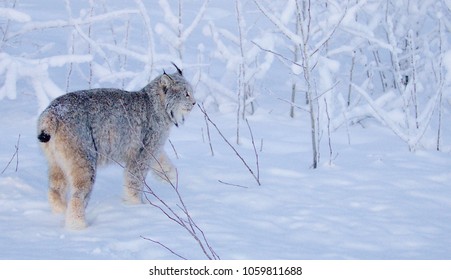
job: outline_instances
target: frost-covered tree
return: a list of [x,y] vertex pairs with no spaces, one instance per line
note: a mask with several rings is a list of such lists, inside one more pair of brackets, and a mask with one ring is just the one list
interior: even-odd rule
[[[406,143],[410,150],[415,150],[421,142],[425,135],[431,132],[431,124],[436,112],[441,116],[442,96],[449,84],[444,78],[444,52],[449,46],[448,38],[450,33],[449,24],[449,17],[443,16],[451,12],[444,1],[366,1],[360,5],[360,9],[353,12],[353,17],[344,22],[342,29],[352,35],[361,42],[355,44],[354,53],[359,53],[366,62],[366,68],[359,76],[355,75],[350,84],[358,95],[363,98],[370,107],[368,114],[378,119]],[[361,105],[349,110],[348,114],[353,114],[352,109],[361,111]],[[439,120],[439,130],[441,123]]]
[[[245,119],[247,114],[253,114],[255,110],[255,101],[256,97],[255,88],[255,84],[257,80],[264,78],[270,68],[273,61],[273,54],[262,52],[260,44],[271,49],[274,43],[271,36],[267,33],[261,31],[255,35],[252,26],[248,26],[246,18],[247,14],[242,1],[236,0],[233,7],[234,11],[233,15],[236,23],[233,27],[221,27],[213,21],[210,21],[208,26],[204,27],[204,34],[212,39],[216,47],[212,53],[212,57],[225,64],[225,68],[230,76],[236,81],[236,97],[237,143],[239,143],[240,120]],[[215,85],[209,80],[205,80],[208,84]]]
[[[451,8],[449,1],[441,0],[349,0],[345,1],[331,0],[295,0],[283,1],[255,0],[214,1],[202,0],[189,2],[161,0],[155,4],[141,0],[126,2],[105,0],[80,2],[71,0],[61,1],[61,9],[68,15],[45,21],[36,21],[23,11],[23,1],[2,1],[0,10],[0,99],[14,99],[19,92],[32,91],[37,95],[41,110],[53,98],[67,91],[90,87],[109,86],[133,90],[139,88],[173,61],[195,70],[196,97],[207,106],[213,104],[223,113],[236,114],[237,142],[244,118],[253,112],[258,101],[274,97],[261,92],[277,92],[275,97],[288,102],[291,117],[307,116],[312,133],[313,167],[317,167],[323,148],[328,146],[331,155],[331,136],[334,130],[357,123],[364,125],[366,119],[376,119],[404,141],[410,150],[426,147],[440,150],[443,145],[447,119],[449,115],[451,72],[450,34],[451,30]],[[286,74],[273,75],[281,69],[279,62],[273,63],[275,56],[286,66]],[[39,34],[50,33],[60,40],[42,41]]]
[[[271,9],[260,1],[254,1],[260,10],[274,25],[280,34],[289,42],[277,47],[281,50],[275,50],[285,60],[290,61],[288,65],[295,76],[302,78],[292,86],[291,111],[295,100],[297,84],[303,85],[299,89],[305,93],[307,106],[305,110],[309,113],[311,130],[312,156],[312,167],[317,168],[320,156],[319,150],[321,135],[330,122],[330,114],[334,104],[333,95],[336,82],[334,76],[340,67],[339,63],[330,57],[328,45],[340,24],[346,14],[348,3],[341,4],[334,1],[327,2],[304,0],[293,0],[281,5],[276,5]],[[294,60],[286,57],[281,54],[287,46],[293,46]],[[329,144],[330,148],[330,136],[328,132]]]
[[191,23],[187,24],[183,21],[186,17],[184,14],[184,0],[178,0],[176,11],[175,14],[168,0],[159,0],[159,4],[164,15],[165,23],[157,23],[155,27],[156,33],[171,47],[172,56],[177,57],[181,63],[183,60],[184,49],[186,42],[198,26],[203,17],[208,6],[209,0],[204,0],[203,4],[196,13],[196,16],[192,19]]
[[[60,95],[64,92],[51,76],[50,72],[54,69],[60,68],[71,63],[77,63],[82,64],[91,61],[92,57],[89,55],[57,54],[51,51],[53,46],[47,42],[36,40],[31,44],[23,43],[28,41],[33,33],[41,32],[52,29],[56,29],[64,27],[71,23],[64,21],[34,22],[28,14],[21,11],[15,1],[10,4],[6,1],[4,7],[0,7],[0,28],[1,32],[0,55],[0,101],[4,98],[15,99],[18,92],[24,91],[24,86],[31,88],[37,97],[40,111],[44,108],[52,98]],[[17,87],[20,83],[21,88]]]

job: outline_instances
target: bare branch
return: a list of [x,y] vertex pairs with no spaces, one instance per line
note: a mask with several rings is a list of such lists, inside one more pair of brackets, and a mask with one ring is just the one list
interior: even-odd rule
[[243,188],[248,188],[248,187],[236,184],[230,183],[220,180],[218,180],[218,182],[226,185],[238,187]]
[[259,156],[256,147],[252,130],[250,125],[248,119],[246,119],[246,123],[248,127],[251,138],[251,142],[253,147],[256,163],[257,174],[258,182],[260,178],[259,159]]
[[349,2],[349,0],[345,7],[345,9],[342,15],[338,21],[334,26],[327,36],[325,36],[323,40],[317,44],[317,45],[310,55],[311,56],[312,56],[322,48],[332,37],[338,28],[345,17],[347,13]]
[[16,163],[15,172],[19,171],[18,170],[19,160],[19,150],[20,134],[19,134],[17,142],[15,146],[15,151],[12,156],[11,158],[5,167],[0,174],[3,174],[7,169],[10,165],[14,159],[15,157],[16,159]]
[[[178,184],[178,173],[175,183],[171,181],[167,173],[165,172],[157,158],[153,159],[160,165],[160,169],[163,170],[163,176],[173,189],[177,197],[179,203],[179,207],[182,211],[186,219],[184,219],[165,201],[156,194],[145,180],[144,178],[143,183],[146,189],[143,192],[145,198],[149,204],[155,207],[160,210],[163,214],[186,230],[194,239],[196,241],[203,252],[208,259],[219,259],[219,257],[209,243],[204,233],[191,217],[182,197],[179,191]],[[152,201],[149,197],[149,195],[156,199],[161,205],[159,205]],[[200,231],[201,236],[197,235]]]
[[278,28],[288,39],[297,44],[303,44],[303,38],[302,38],[297,34],[293,32],[282,22],[272,13],[265,8],[256,0],[254,0],[254,2],[260,11]]
[[177,159],[179,159],[179,156],[175,148],[175,147],[170,139],[168,139],[168,141],[170,144],[172,148]]
[[236,149],[227,139],[223,134],[216,124],[212,121],[205,109],[204,107],[198,104],[198,106],[208,121],[209,122],[213,125],[221,137],[227,144],[235,153],[237,156],[245,166],[256,181],[259,186],[261,186],[261,183],[258,177],[254,172],[252,169],[240,154]]
[[214,156],[214,152],[211,140],[211,138],[209,126],[208,120],[206,115],[204,115],[206,125],[207,133],[208,140],[211,153],[212,156]]
[[283,59],[284,60],[289,62],[293,64],[302,68],[304,68],[304,66],[293,60],[284,56],[281,54],[269,49],[267,49],[263,47],[254,41],[250,41],[254,44],[259,48],[264,51],[268,52],[277,56]]
[[149,241],[150,241],[157,244],[161,246],[170,252],[174,255],[180,258],[180,259],[187,260],[186,258],[180,255],[171,249],[167,246],[160,242],[149,238],[143,237],[145,236],[140,236],[141,238],[146,240]]

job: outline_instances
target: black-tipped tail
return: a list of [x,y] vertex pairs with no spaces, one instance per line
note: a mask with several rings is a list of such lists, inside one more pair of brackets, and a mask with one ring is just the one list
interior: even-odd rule
[[42,130],[40,134],[39,134],[37,138],[38,138],[39,141],[45,143],[49,141],[51,137],[50,135],[43,130]]

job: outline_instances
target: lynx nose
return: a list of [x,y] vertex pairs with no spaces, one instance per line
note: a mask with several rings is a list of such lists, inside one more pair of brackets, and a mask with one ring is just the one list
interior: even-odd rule
[[196,105],[196,101],[193,101],[192,105],[195,106]]

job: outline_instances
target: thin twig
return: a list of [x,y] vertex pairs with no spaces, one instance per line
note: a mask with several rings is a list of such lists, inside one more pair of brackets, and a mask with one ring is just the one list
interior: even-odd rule
[[179,159],[179,156],[175,148],[175,147],[170,139],[168,139],[168,141],[170,144],[172,148],[177,159]]
[[211,139],[209,126],[207,116],[204,116],[206,125],[207,134],[210,150],[211,152],[211,156],[214,156],[214,152]]
[[161,246],[170,252],[174,255],[180,258],[180,259],[187,260],[187,259],[174,251],[167,246],[160,242],[149,238],[143,237],[145,236],[140,236],[141,238],[146,240],[157,244]]
[[3,174],[7,169],[10,165],[14,159],[15,157],[16,159],[16,163],[15,172],[19,171],[18,170],[19,160],[19,148],[20,138],[20,134],[19,134],[17,142],[15,146],[15,152],[13,154],[11,158],[5,167],[0,174]]
[[282,59],[291,63],[304,69],[304,65],[301,64],[289,58],[288,58],[281,54],[272,50],[265,48],[260,45],[254,41],[251,41],[252,43],[262,50],[268,52],[277,56],[278,57],[282,58]]
[[220,180],[218,180],[218,182],[226,185],[238,187],[243,188],[248,188],[248,187],[236,184],[230,183]]
[[329,156],[329,165],[332,165],[332,158],[333,152],[331,140],[331,130],[330,128],[331,120],[328,108],[328,106],[326,98],[324,98],[325,107],[325,111],[327,119],[327,130],[328,138]]
[[245,166],[256,181],[259,186],[261,186],[261,183],[258,177],[254,172],[252,169],[240,154],[235,148],[227,139],[223,134],[216,124],[212,121],[205,109],[204,107],[198,104],[198,106],[208,121],[209,122],[214,126],[218,133],[221,137],[226,143],[235,153],[237,156]]
[[248,119],[246,119],[246,123],[248,127],[251,138],[251,142],[253,147],[256,163],[257,174],[258,182],[260,179],[260,171],[259,160],[259,156],[256,147],[252,130],[250,125]]
[[[204,234],[190,216],[188,211],[184,205],[183,199],[181,197],[177,187],[173,187],[179,199],[179,202],[183,205],[182,211],[188,219],[188,222],[183,219],[164,201],[154,192],[152,190],[149,185],[145,182],[145,186],[147,189],[147,191],[143,191],[146,199],[150,204],[158,209],[170,219],[178,224],[188,232],[196,241],[208,259],[219,259],[219,256],[215,253],[213,249],[208,242]],[[149,194],[160,202],[164,207],[158,205],[153,202],[149,199],[148,194]],[[198,229],[202,235],[202,239],[198,236],[194,228]]]
[[[179,202],[181,206],[179,206],[186,217],[187,221],[177,214],[171,206],[170,206],[154,192],[144,179],[142,183],[143,183],[147,190],[143,190],[144,195],[149,204],[157,208],[171,220],[177,223],[189,233],[196,241],[208,259],[219,259],[219,256],[215,252],[209,243],[204,233],[198,226],[191,217],[182,197],[179,191],[178,184],[178,172],[177,175],[175,185],[170,179],[167,173],[165,172],[163,167],[156,157],[153,158],[158,164],[166,180],[171,186],[177,196]],[[148,195],[150,195],[159,201],[163,207],[156,204],[149,199]],[[195,229],[197,229],[203,236],[199,237]]]

